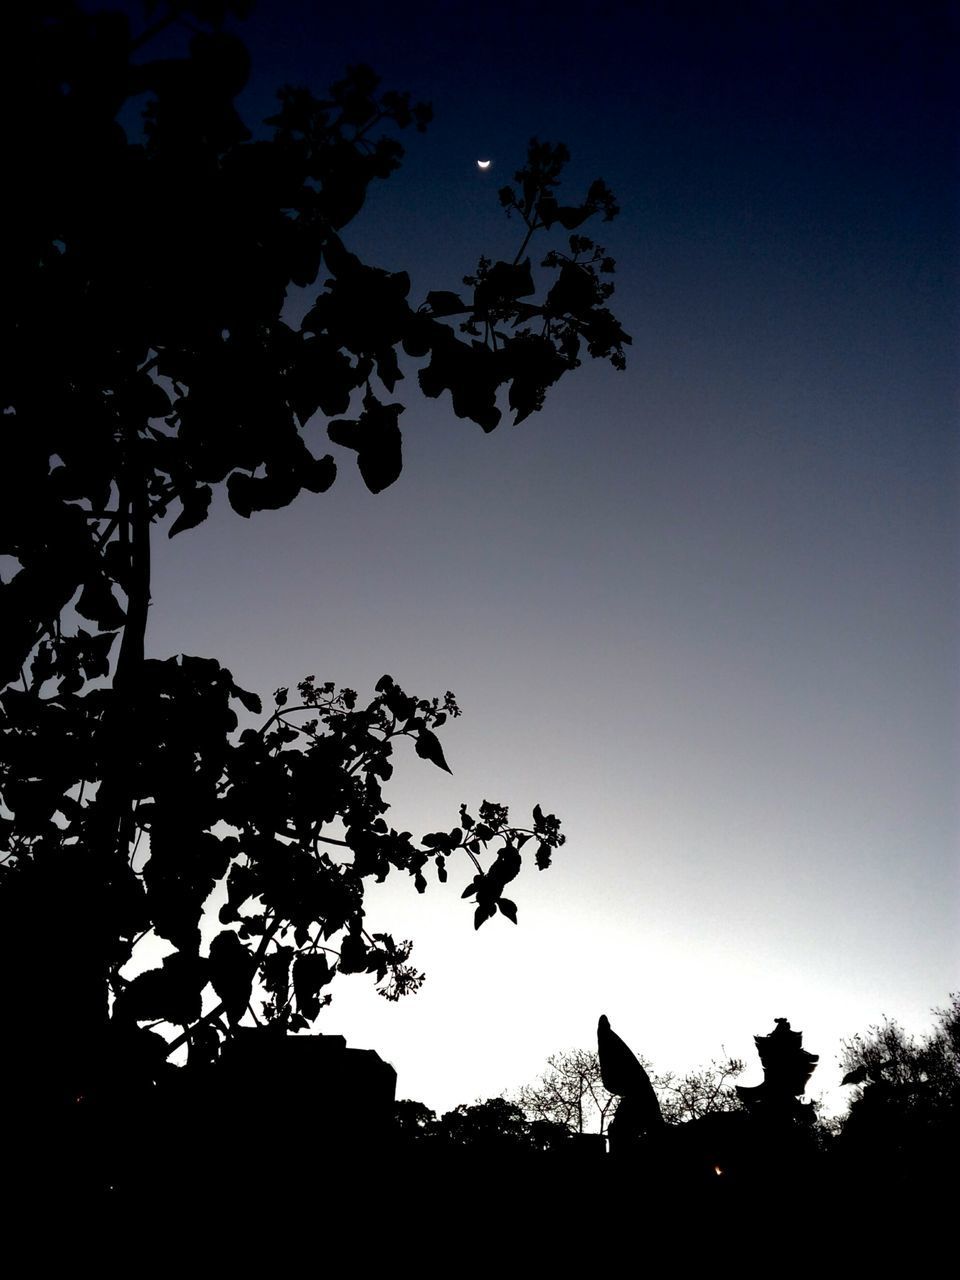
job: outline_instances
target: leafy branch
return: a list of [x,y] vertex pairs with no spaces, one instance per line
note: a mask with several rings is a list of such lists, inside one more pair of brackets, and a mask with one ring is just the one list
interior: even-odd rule
[[[4,465],[0,470],[0,552],[16,569],[0,586],[0,938],[8,971],[29,973],[10,1010],[25,1062],[51,1072],[63,1097],[87,1091],[106,1057],[129,1066],[130,1079],[156,1079],[172,1049],[189,1042],[191,1059],[215,1059],[221,1038],[250,1016],[289,1031],[313,1025],[338,974],[367,972],[391,1000],[420,986],[408,943],[365,928],[365,886],[401,871],[423,892],[429,863],[443,882],[453,857],[468,866],[476,927],[499,913],[516,922],[517,906],[505,893],[530,848],[542,870],[563,841],[556,818],[535,808],[531,826],[512,827],[506,808],[489,802],[419,841],[388,826],[383,791],[403,739],[423,761],[450,772],[439,734],[460,711],[454,698],[413,699],[385,676],[365,707],[353,691],[305,679],[294,702],[280,689],[269,712],[214,658],[145,656],[154,529],[177,537],[204,523],[218,494],[243,518],[327,491],[338,476],[334,453],[313,454],[304,431],[317,416],[375,494],[402,474],[401,403],[386,403],[402,380],[399,353],[419,362],[418,389],[431,399],[450,393],[454,413],[493,431],[504,394],[517,422],[541,407],[547,390],[587,352],[621,367],[628,338],[606,306],[612,261],[578,230],[589,217],[615,215],[613,196],[597,181],[577,206],[558,202],[566,149],[533,142],[504,208],[525,227],[513,262],[480,261],[466,298],[438,291],[411,307],[409,275],[364,263],[343,240],[372,183],[390,177],[403,158],[398,133],[427,127],[431,111],[355,65],[322,96],[288,85],[257,138],[236,111],[251,62],[230,21],[249,12],[248,0],[172,0],[152,6],[139,35],[125,13],[92,13],[67,0],[17,25],[18,59],[38,73],[7,170],[17,221],[4,293]],[[528,251],[533,235],[568,232],[568,246],[550,249],[537,272],[550,284],[538,303]],[[174,948],[160,966],[122,979],[150,935]],[[284,318],[290,288],[316,291],[298,328]],[[153,40],[169,28],[184,36],[180,53],[155,58]],[[208,948],[200,945],[213,898],[220,926]]]

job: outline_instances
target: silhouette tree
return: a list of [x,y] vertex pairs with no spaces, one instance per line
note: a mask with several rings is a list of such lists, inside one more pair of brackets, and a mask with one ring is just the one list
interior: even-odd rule
[[952,1168],[960,1127],[960,995],[952,994],[947,1007],[936,1009],[934,1027],[920,1039],[906,1032],[895,1020],[887,1019],[844,1043],[840,1063],[845,1073],[841,1083],[855,1087],[846,1116],[841,1120],[837,1154],[842,1166],[852,1166],[856,1177],[873,1177],[880,1166],[892,1183],[929,1187],[932,1181]]
[[547,1060],[547,1068],[536,1081],[519,1089],[516,1094],[516,1101],[531,1118],[563,1124],[573,1133],[580,1134],[592,1132],[602,1134],[616,1106],[616,1096],[603,1087],[598,1056],[595,1051],[575,1049],[552,1054]]
[[522,1111],[517,1105],[502,1098],[492,1098],[472,1105],[461,1104],[443,1115],[437,1125],[436,1136],[442,1141],[452,1146],[466,1146],[481,1150],[509,1147],[528,1150],[531,1145],[529,1126]]
[[436,1122],[436,1113],[421,1102],[409,1099],[397,1100],[394,1109],[394,1122],[397,1135],[403,1140],[409,1141],[422,1139],[430,1135]]
[[843,1043],[840,1062],[845,1074],[841,1083],[861,1086],[855,1097],[861,1096],[871,1084],[882,1083],[909,1093],[924,1092],[947,1103],[955,1101],[960,1090],[960,994],[951,994],[948,1006],[934,1010],[935,1020],[930,1032],[919,1039],[906,1031],[894,1020],[886,1018],[879,1024]]
[[[416,988],[421,978],[407,963],[411,944],[364,930],[364,884],[402,870],[422,892],[431,863],[441,882],[452,854],[473,862],[474,924],[518,911],[505,892],[531,839],[541,870],[563,839],[556,818],[536,808],[529,827],[510,826],[506,807],[491,803],[418,841],[387,826],[383,794],[396,744],[406,737],[424,761],[448,769],[437,731],[459,711],[454,698],[414,698],[384,676],[370,701],[310,676],[297,685],[298,701],[279,688],[269,715],[214,657],[146,658],[152,536],[160,525],[176,537],[202,523],[219,493],[242,518],[330,489],[338,470],[333,454],[311,454],[303,429],[320,414],[332,444],[355,458],[365,485],[377,494],[401,474],[400,352],[420,363],[419,389],[490,432],[508,407],[517,423],[541,407],[547,390],[587,354],[622,368],[627,337],[607,307],[613,261],[578,229],[593,215],[613,218],[617,205],[599,180],[578,204],[559,203],[565,148],[535,141],[500,205],[522,225],[513,261],[481,259],[459,292],[441,289],[411,303],[409,276],[362,263],[341,238],[374,180],[389,177],[403,156],[395,130],[426,127],[431,111],[356,66],[322,98],[286,87],[264,133],[251,134],[233,105],[249,74],[248,52],[228,24],[250,7],[244,0],[186,0],[148,6],[149,26],[136,33],[124,13],[90,13],[63,1],[15,8],[13,27],[27,91],[5,167],[14,223],[5,240],[3,456],[0,478],[1,631],[0,636],[0,945],[21,1086],[42,1096],[114,1096],[161,1079],[169,1052],[186,1043],[192,1060],[207,1062],[255,1004],[275,1030],[311,1026],[337,973],[370,972],[390,999]],[[122,971],[148,933],[173,945],[162,965],[127,981]],[[226,893],[219,932],[204,952],[198,926],[214,887]],[[299,327],[283,319],[289,286],[319,289]],[[152,57],[158,31],[184,34],[182,54]],[[535,269],[528,252],[534,235],[564,232]]]
[[681,1123],[710,1115],[740,1111],[743,1107],[733,1083],[744,1071],[744,1062],[734,1058],[719,1058],[684,1074],[670,1073],[653,1077],[653,1082],[660,1099],[661,1110],[667,1124]]
[[[547,1061],[547,1070],[534,1082],[518,1090],[514,1098],[530,1117],[563,1124],[573,1133],[593,1132],[603,1134],[616,1108],[616,1096],[603,1086],[598,1053],[580,1049],[552,1054]],[[731,1083],[744,1071],[743,1063],[735,1059],[715,1060],[690,1072],[655,1074],[646,1060],[639,1058],[657,1094],[663,1119],[669,1124],[677,1124],[706,1115],[739,1110],[742,1106]]]
[[568,1126],[543,1118],[528,1119],[519,1103],[500,1097],[469,1105],[461,1104],[437,1119],[435,1113],[419,1102],[408,1100],[398,1101],[395,1108],[396,1130],[402,1141],[419,1145],[427,1144],[431,1150],[467,1149],[476,1154],[504,1151],[544,1151],[564,1145],[571,1139]]

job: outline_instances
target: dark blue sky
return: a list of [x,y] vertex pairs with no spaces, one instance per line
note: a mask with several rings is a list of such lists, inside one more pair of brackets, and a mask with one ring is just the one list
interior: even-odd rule
[[626,373],[586,366],[554,389],[542,414],[488,436],[402,382],[405,473],[374,499],[345,460],[335,490],[245,523],[222,508],[201,529],[158,547],[151,649],[216,654],[262,692],[311,672],[367,692],[385,670],[419,693],[455,689],[466,712],[447,737],[452,779],[414,760],[397,771],[396,817],[413,831],[453,825],[458,804],[488,798],[558,812],[570,839],[554,870],[521,878],[519,929],[497,920],[476,935],[458,893],[384,888],[383,923],[414,939],[429,981],[419,996],[393,1007],[344,980],[325,1025],[392,1058],[404,1093],[444,1107],[524,1082],[555,1048],[590,1043],[599,1011],[660,1069],[692,1065],[725,1047],[750,1059],[752,1035],[788,1015],[823,1059],[814,1086],[834,1084],[837,1041],[888,1012],[917,1027],[958,982],[958,569],[956,7],[936,4],[321,4],[273,2],[241,28],[253,48],[255,76],[241,106],[248,119],[271,112],[273,88],[286,80],[322,90],[350,62],[367,61],[392,85],[433,103],[437,119],[424,136],[409,134],[403,171],[377,189],[345,238],[366,261],[411,272],[415,302],[431,288],[455,288],[481,252],[513,256],[520,234],[496,205],[532,134],[569,145],[574,188],[602,175],[621,201],[621,218],[596,230],[618,261],[614,307],[634,341]]

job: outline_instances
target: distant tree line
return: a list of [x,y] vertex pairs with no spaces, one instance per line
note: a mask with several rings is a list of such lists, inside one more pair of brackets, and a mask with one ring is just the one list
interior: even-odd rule
[[[960,1137],[960,994],[952,994],[946,1007],[934,1010],[934,1026],[923,1036],[910,1035],[896,1020],[886,1019],[843,1043],[840,1062],[842,1085],[852,1090],[845,1114],[825,1118],[817,1101],[797,1104],[790,1126],[779,1137],[796,1145],[808,1177],[820,1171],[828,1178],[931,1190],[949,1168]],[[469,1148],[478,1153],[556,1150],[588,1134],[598,1141],[606,1135],[617,1106],[618,1097],[604,1087],[597,1052],[577,1048],[551,1055],[540,1078],[509,1095],[459,1106],[439,1117],[421,1102],[402,1100],[396,1106],[396,1132],[402,1143],[450,1149]],[[744,1100],[753,1090],[735,1085],[746,1069],[743,1061],[724,1055],[685,1074],[650,1072],[668,1133],[700,1134],[706,1148],[717,1141],[724,1150],[749,1117]],[[694,1157],[700,1144],[686,1143],[684,1154]]]
[[401,1100],[396,1105],[395,1115],[397,1132],[402,1141],[428,1144],[432,1147],[469,1148],[478,1151],[508,1150],[521,1151],[544,1151],[569,1142],[574,1135],[568,1126],[548,1119],[528,1117],[520,1105],[503,1097],[495,1097],[470,1105],[462,1104],[439,1116],[423,1103],[412,1100]]

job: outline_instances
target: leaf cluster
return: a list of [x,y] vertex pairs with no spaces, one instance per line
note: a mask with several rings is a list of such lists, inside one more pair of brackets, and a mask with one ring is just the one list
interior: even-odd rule
[[[428,398],[449,392],[454,412],[490,431],[501,421],[500,388],[518,422],[542,406],[546,391],[587,352],[621,367],[627,337],[606,306],[614,262],[580,233],[542,259],[552,281],[538,303],[526,248],[534,234],[615,215],[614,199],[599,180],[579,205],[556,203],[566,150],[534,140],[519,179],[523,194],[500,198],[525,224],[523,243],[513,263],[481,258],[466,297],[440,289],[411,305],[409,275],[365,264],[345,246],[340,234],[361,208],[370,184],[393,173],[404,151],[391,130],[427,125],[430,109],[380,85],[368,67],[356,66],[324,98],[286,87],[265,136],[253,136],[233,104],[250,71],[245,48],[221,21],[244,6],[169,4],[161,23],[185,23],[205,12],[213,30],[193,30],[184,56],[148,59],[125,14],[88,14],[69,3],[27,22],[20,55],[34,73],[35,91],[7,165],[15,226],[9,234],[2,335],[6,359],[1,390],[8,460],[0,480],[0,553],[16,558],[20,572],[0,589],[5,612],[13,619],[0,644],[0,680],[12,680],[53,620],[80,590],[80,612],[103,632],[121,629],[131,573],[123,542],[123,496],[136,486],[152,521],[171,515],[171,537],[203,522],[219,484],[239,515],[287,506],[302,492],[326,492],[338,474],[334,454],[310,452],[302,430],[317,414],[327,417],[330,443],[355,455],[362,480],[374,494],[394,483],[402,469],[401,403],[387,401],[403,378],[398,353],[423,361],[419,387]],[[288,289],[321,288],[298,327],[282,318]],[[51,657],[62,677],[75,682],[80,656]],[[140,105],[141,128],[133,129],[129,103]],[[443,320],[456,315],[467,340]]]
[[[460,712],[454,697],[415,699],[385,675],[365,706],[355,692],[309,678],[276,693],[270,713],[213,657],[146,657],[151,531],[162,525],[175,537],[203,523],[219,490],[241,518],[328,490],[338,474],[335,454],[309,448],[305,428],[322,417],[331,446],[355,458],[364,484],[375,494],[396,481],[402,469],[400,354],[420,364],[418,387],[428,398],[449,394],[454,412],[492,431],[504,397],[518,422],[542,406],[546,391],[587,352],[621,367],[628,338],[607,308],[613,262],[578,230],[592,216],[613,217],[617,206],[599,181],[579,204],[559,203],[566,149],[534,141],[505,210],[525,225],[513,262],[481,260],[464,297],[441,289],[411,302],[410,276],[362,262],[344,238],[372,183],[390,177],[404,155],[397,133],[429,124],[430,110],[356,65],[323,96],[286,86],[264,127],[251,131],[235,108],[251,64],[233,24],[251,8],[245,0],[173,0],[149,5],[140,30],[125,13],[93,12],[69,0],[19,12],[14,33],[27,91],[5,162],[9,198],[1,324],[3,461],[0,471],[0,923],[5,968],[29,974],[16,999],[24,1039],[47,1043],[58,1020],[75,1018],[82,1072],[96,1056],[80,1029],[99,1026],[141,1071],[184,1043],[202,1063],[244,1017],[296,1032],[314,1023],[337,973],[369,973],[390,1000],[420,986],[408,942],[364,928],[365,887],[399,871],[423,893],[431,865],[442,882],[454,855],[471,864],[475,927],[499,913],[516,923],[517,905],[506,895],[530,841],[540,870],[563,842],[557,819],[536,807],[530,828],[511,827],[506,808],[489,802],[421,840],[388,825],[383,791],[399,739],[409,739],[418,757],[449,773],[438,731]],[[532,237],[558,228],[572,234],[543,258],[540,302],[527,250]],[[158,967],[133,974],[131,960],[148,935],[173,948]],[[284,306],[291,287],[314,291],[301,323],[289,323]],[[215,896],[220,928],[207,946],[200,927]],[[182,36],[180,52],[156,55],[157,36]]]
[[[234,703],[255,714],[260,700],[235,685],[229,672],[212,659],[145,660],[136,691],[129,696],[121,766],[133,808],[134,840],[123,864],[100,857],[99,876],[110,897],[102,903],[96,931],[113,942],[108,958],[115,1020],[130,1026],[147,1022],[176,1023],[196,1056],[216,1050],[209,1028],[224,1032],[259,1001],[262,1021],[294,1031],[308,1028],[330,996],[325,990],[338,973],[370,973],[388,1000],[416,990],[424,979],[409,963],[411,943],[365,929],[364,897],[367,881],[383,882],[392,871],[406,873],[423,893],[429,863],[443,882],[450,857],[461,851],[478,868],[481,855],[493,856],[490,868],[467,890],[515,921],[516,905],[495,895],[506,859],[518,871],[521,849],[531,838],[550,851],[563,841],[555,821],[536,810],[530,830],[512,827],[504,807],[483,801],[477,822],[461,807],[461,827],[415,838],[388,825],[383,790],[398,743],[408,738],[421,758],[449,772],[436,730],[460,711],[453,696],[417,700],[384,675],[371,702],[361,707],[354,692],[308,677],[298,685],[299,701],[290,703],[288,689],[277,689],[273,709],[259,728],[240,728]],[[82,709],[9,688],[0,697],[8,717],[0,786],[5,809],[0,887],[19,897],[21,919],[32,929],[68,855],[76,865],[97,857],[99,810],[89,784],[120,767],[108,734],[90,737]],[[126,981],[120,972],[147,929],[176,948],[161,965]],[[57,771],[31,761],[37,743],[48,739],[48,720],[63,728]],[[222,895],[218,932],[204,955],[200,920],[214,891]],[[78,945],[92,946],[91,920],[80,914],[68,924]],[[87,694],[106,712],[118,694],[106,689]],[[208,987],[220,1001],[213,1010],[203,996]],[[71,710],[80,730],[70,734]]]

